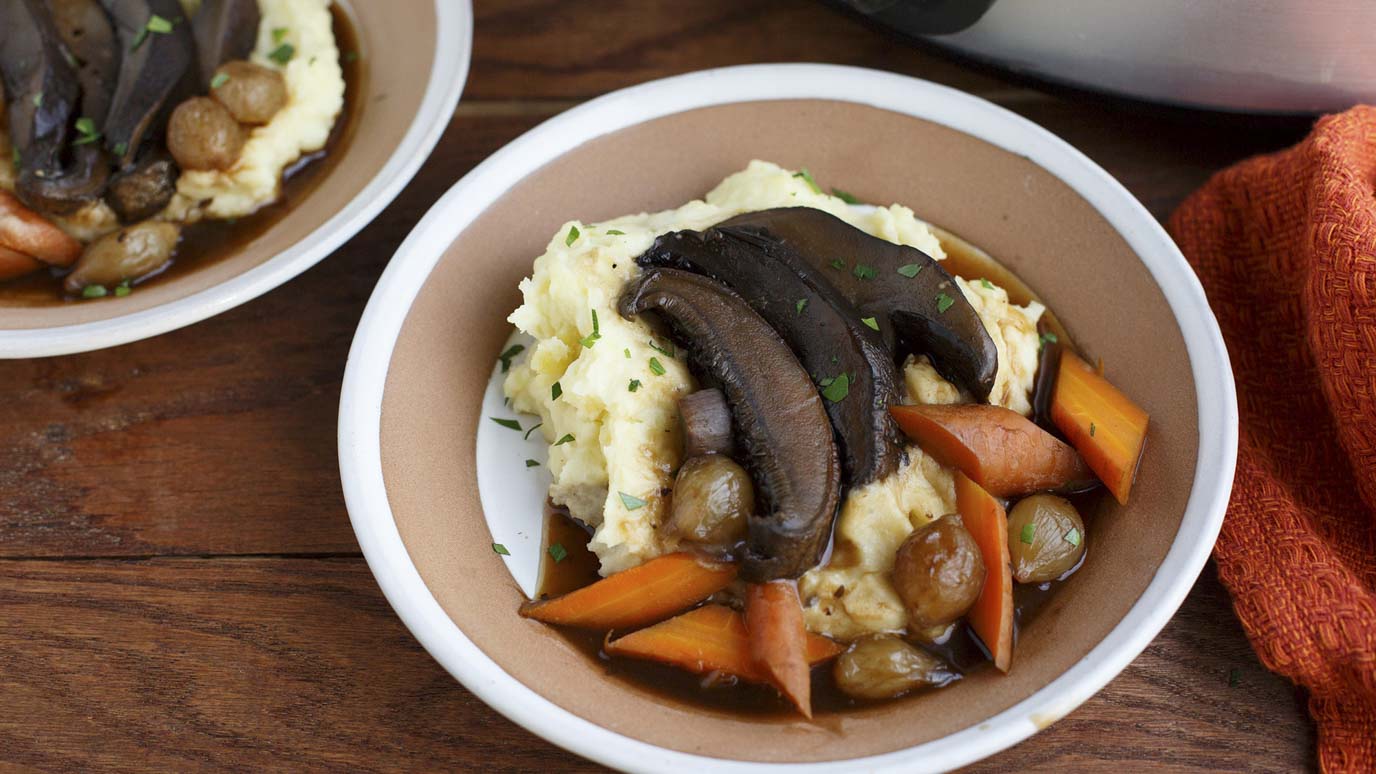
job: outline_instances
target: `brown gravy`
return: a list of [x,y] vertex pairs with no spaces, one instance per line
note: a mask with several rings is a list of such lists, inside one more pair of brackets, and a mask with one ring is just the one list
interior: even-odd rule
[[[185,227],[173,261],[165,269],[136,283],[134,288],[171,277],[180,276],[233,255],[268,230],[299,202],[309,195],[328,174],[347,148],[364,101],[366,74],[360,51],[358,37],[351,21],[340,5],[331,5],[333,27],[345,82],[344,104],[324,148],[301,158],[284,170],[280,199],[245,218],[223,221],[203,221]],[[66,270],[41,271],[9,281],[0,281],[0,307],[39,307],[92,301],[65,294],[60,281]],[[114,302],[113,295],[95,301]]]

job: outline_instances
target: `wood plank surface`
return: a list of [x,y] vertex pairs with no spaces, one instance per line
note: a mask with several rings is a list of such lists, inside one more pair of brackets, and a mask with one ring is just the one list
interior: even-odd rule
[[[515,771],[594,769],[501,718],[452,680],[417,646],[388,608],[358,555],[337,480],[335,417],[345,355],[363,306],[395,246],[448,186],[505,142],[581,100],[643,80],[715,66],[772,61],[821,61],[876,67],[923,77],[985,96],[1058,134],[1104,166],[1161,219],[1213,172],[1243,157],[1283,147],[1302,136],[1304,125],[1145,112],[1078,96],[1052,96],[905,46],[817,3],[803,0],[595,0],[478,0],[473,72],[457,114],[429,162],[381,217],[319,266],[283,287],[226,314],[153,340],[86,355],[0,364],[0,608],[0,769],[113,771],[266,769],[379,771],[488,768]],[[1060,723],[974,770],[1295,770],[1313,767],[1313,729],[1293,688],[1258,665],[1210,568],[1160,638],[1110,686]]]

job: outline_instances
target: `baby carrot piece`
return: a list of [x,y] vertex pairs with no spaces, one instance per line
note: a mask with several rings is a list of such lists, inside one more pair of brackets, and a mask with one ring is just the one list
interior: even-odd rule
[[[654,625],[606,642],[603,649],[609,654],[657,661],[679,667],[695,673],[721,672],[749,682],[764,684],[772,682],[753,659],[745,618],[738,612],[724,605],[709,604]],[[807,638],[807,660],[811,666],[835,657],[844,650],[843,646],[822,636],[809,634]]]
[[1073,353],[1066,351],[1062,356],[1051,405],[1051,419],[1084,458],[1119,503],[1126,505],[1143,451],[1149,416],[1094,369]]
[[1012,576],[1007,534],[1007,520],[1004,508],[999,501],[963,473],[957,472],[955,479],[957,508],[966,527],[978,545],[985,565],[987,574],[981,594],[966,616],[970,625],[992,655],[996,667],[1005,674],[1011,668],[1014,609],[1012,591]]
[[633,627],[655,622],[688,608],[726,587],[736,577],[737,567],[733,564],[715,561],[690,553],[675,553],[659,557],[637,567],[617,573],[592,584],[555,598],[528,602],[521,607],[520,615],[547,623],[593,629],[607,629]]
[[787,699],[791,700],[805,717],[812,718],[810,669],[807,657],[807,633],[803,623],[802,610],[795,582],[786,579],[748,585],[746,599],[746,624],[750,634],[750,651],[755,662]]

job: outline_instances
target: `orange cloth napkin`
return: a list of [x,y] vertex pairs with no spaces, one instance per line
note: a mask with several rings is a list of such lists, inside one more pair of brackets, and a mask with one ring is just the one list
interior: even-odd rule
[[1173,214],[1167,226],[1201,279],[1226,340],[1236,378],[1241,422],[1237,473],[1228,513],[1213,555],[1252,645],[1267,667],[1309,689],[1309,708],[1319,727],[1318,759],[1325,772],[1376,770],[1376,107],[1362,107],[1320,120],[1309,137],[1291,150],[1250,159],[1216,175]]

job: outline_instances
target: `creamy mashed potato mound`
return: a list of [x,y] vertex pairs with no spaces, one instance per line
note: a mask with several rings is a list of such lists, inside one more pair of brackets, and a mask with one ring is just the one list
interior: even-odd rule
[[[670,339],[643,319],[624,320],[615,309],[623,286],[641,272],[633,261],[662,233],[685,229],[701,230],[740,213],[778,207],[805,206],[824,210],[875,236],[917,248],[939,260],[945,255],[933,232],[905,206],[856,207],[818,191],[802,176],[763,161],[753,161],[745,170],[731,175],[704,197],[674,210],[626,216],[595,224],[565,222],[520,285],[524,301],[508,320],[535,339],[528,358],[513,365],[503,387],[515,410],[538,415],[543,435],[550,444],[551,498],[595,530],[590,546],[600,560],[603,575],[627,569],[677,547],[659,528],[667,516],[668,494],[682,455],[676,400],[697,388],[681,353],[667,354]],[[809,629],[840,638],[905,628],[906,616],[889,579],[898,545],[915,529],[954,509],[953,472],[914,447],[907,462],[889,478],[849,491],[837,523],[835,549],[828,563],[806,574],[800,582]],[[992,401],[1026,414],[1037,363],[1039,305],[1013,306],[1002,289],[989,283],[957,280],[995,340],[1000,360]],[[902,369],[907,401],[950,404],[970,400],[922,358],[910,358]],[[563,394],[553,399],[551,388],[558,381]],[[663,375],[652,368],[651,357],[662,367]]]

